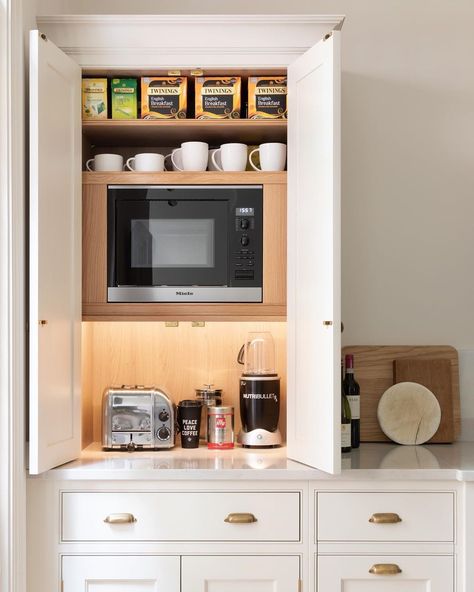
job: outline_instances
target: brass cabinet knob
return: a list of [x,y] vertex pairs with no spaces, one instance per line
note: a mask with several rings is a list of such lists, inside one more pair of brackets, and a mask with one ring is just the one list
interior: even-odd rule
[[105,523],[112,524],[126,524],[138,522],[137,521],[133,514],[129,513],[115,513],[107,516],[104,520]]
[[231,513],[223,520],[227,523],[236,524],[246,524],[253,523],[257,522],[257,518],[251,513]]
[[401,568],[396,564],[375,564],[369,569],[369,573],[376,575],[395,575],[403,572],[402,571]]
[[39,325],[44,326],[48,324],[48,321],[44,319],[40,319],[42,320],[39,320]]
[[369,520],[370,523],[379,524],[392,524],[401,522],[402,520],[398,514],[394,513],[374,513]]

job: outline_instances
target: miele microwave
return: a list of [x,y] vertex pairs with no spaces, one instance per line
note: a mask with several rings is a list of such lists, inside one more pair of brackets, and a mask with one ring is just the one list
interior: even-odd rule
[[109,185],[108,190],[107,240],[108,266],[108,302],[262,302],[263,232],[263,186],[256,185]]

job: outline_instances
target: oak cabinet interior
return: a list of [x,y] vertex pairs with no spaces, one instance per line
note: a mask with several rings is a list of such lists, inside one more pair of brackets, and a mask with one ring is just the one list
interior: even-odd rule
[[[125,173],[83,173],[82,246],[82,261],[83,277],[82,286],[83,320],[217,320],[284,320],[286,316],[286,173],[258,173],[254,172],[232,173],[211,172],[193,173],[166,172],[162,173]],[[214,184],[263,184],[263,303],[240,303],[107,303],[107,188],[108,184]]]

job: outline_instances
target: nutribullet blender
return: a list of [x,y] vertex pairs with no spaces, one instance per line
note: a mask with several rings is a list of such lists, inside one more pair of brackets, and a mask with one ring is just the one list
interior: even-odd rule
[[275,350],[273,338],[270,332],[253,332],[248,334],[247,340],[240,350],[237,361],[245,367],[240,379],[240,412],[242,427],[238,437],[238,442],[245,447],[275,447],[281,445],[281,435],[278,427],[280,403],[280,379],[275,370]]

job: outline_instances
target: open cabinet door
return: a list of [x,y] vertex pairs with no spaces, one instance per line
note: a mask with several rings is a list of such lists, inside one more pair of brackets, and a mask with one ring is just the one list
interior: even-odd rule
[[30,33],[30,162],[29,303],[29,472],[36,474],[73,459],[80,453],[80,380],[81,282],[81,68],[36,30]]
[[288,418],[287,435],[288,457],[330,473],[340,473],[341,456],[340,451],[340,228],[340,33],[335,31],[290,65],[288,71],[288,310]]

